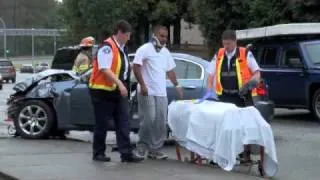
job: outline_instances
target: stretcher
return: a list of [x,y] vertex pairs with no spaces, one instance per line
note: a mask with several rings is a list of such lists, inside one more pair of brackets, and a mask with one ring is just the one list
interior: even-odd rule
[[[184,100],[182,101],[175,101],[170,104],[168,110],[168,124],[172,132],[172,136],[176,142],[176,154],[179,161],[183,160],[201,165],[207,164],[216,165],[227,171],[231,171],[237,166],[245,166],[249,168],[248,173],[251,172],[251,167],[257,164],[259,173],[262,177],[271,177],[276,174],[278,167],[278,162],[276,154],[274,138],[272,130],[270,126],[264,119],[256,108],[252,106],[243,108],[238,107],[233,104],[213,101],[208,101],[198,104],[190,100]],[[181,147],[190,151],[190,157],[182,158]],[[257,160],[253,160],[252,156],[257,155],[261,158]],[[242,155],[247,158],[243,159]]]

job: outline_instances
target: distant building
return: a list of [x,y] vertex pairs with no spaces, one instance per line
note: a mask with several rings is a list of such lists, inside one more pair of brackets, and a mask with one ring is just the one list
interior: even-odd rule
[[[199,28],[199,25],[186,22],[183,20],[181,20],[181,44],[198,45],[204,45],[206,44],[205,39],[202,35],[202,34]],[[170,28],[171,37],[173,37],[173,27]],[[171,38],[171,43],[173,43],[173,38]]]

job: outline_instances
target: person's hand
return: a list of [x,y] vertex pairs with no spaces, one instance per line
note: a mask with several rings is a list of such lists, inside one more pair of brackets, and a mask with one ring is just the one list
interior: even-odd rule
[[198,104],[203,102],[214,95],[213,92],[212,92],[209,90],[207,90],[206,94],[200,99],[195,103]]
[[119,86],[120,93],[122,97],[127,97],[128,95],[128,93],[127,88],[122,84],[124,83],[120,83]]
[[177,85],[176,90],[178,94],[179,99],[183,99],[183,91],[181,87],[179,85],[178,87]]
[[239,90],[239,94],[240,96],[244,96],[249,93],[250,93],[251,90],[257,87],[258,83],[259,83],[258,80],[257,80],[253,78],[254,79],[252,79]]
[[148,91],[147,87],[143,85],[142,87],[141,85],[141,95],[144,96],[148,96]]

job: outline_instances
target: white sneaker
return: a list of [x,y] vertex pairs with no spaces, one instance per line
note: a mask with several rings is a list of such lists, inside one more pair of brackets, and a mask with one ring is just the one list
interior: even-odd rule
[[148,158],[152,159],[163,160],[168,158],[168,155],[165,154],[159,151],[152,151],[148,153]]
[[147,148],[143,145],[137,145],[136,151],[135,152],[136,156],[137,156],[141,158],[146,158],[148,153],[149,153]]

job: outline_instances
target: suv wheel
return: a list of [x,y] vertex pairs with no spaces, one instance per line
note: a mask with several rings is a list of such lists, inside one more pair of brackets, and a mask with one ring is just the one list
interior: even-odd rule
[[38,100],[29,100],[31,101],[27,101],[18,109],[16,117],[14,121],[14,124],[19,135],[20,134],[22,138],[34,139],[39,139],[48,137],[49,134],[54,123],[54,115],[52,110],[45,102]]
[[13,82],[11,83],[15,83],[16,82],[16,78],[14,78],[10,80]]
[[319,89],[314,93],[312,101],[312,105],[311,109],[313,113],[313,114],[318,121],[320,122],[320,89]]

